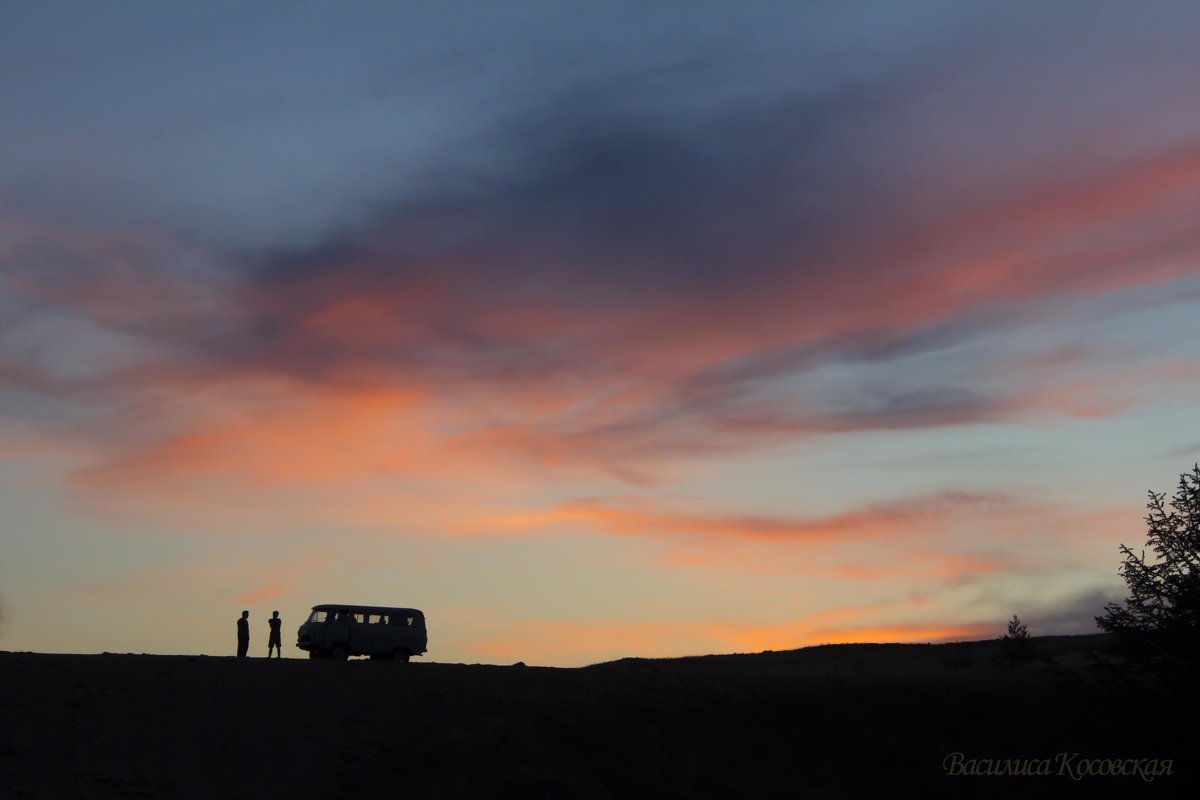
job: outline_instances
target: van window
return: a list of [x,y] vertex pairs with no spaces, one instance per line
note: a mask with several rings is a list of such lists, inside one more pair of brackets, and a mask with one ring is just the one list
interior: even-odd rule
[[307,622],[326,622],[329,617],[329,612],[325,610],[313,610]]

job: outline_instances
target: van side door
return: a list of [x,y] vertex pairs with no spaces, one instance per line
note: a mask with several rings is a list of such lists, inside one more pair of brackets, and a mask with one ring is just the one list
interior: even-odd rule
[[360,612],[356,612],[349,615],[348,621],[350,649],[352,653],[363,654],[366,650],[369,627],[363,624],[367,616]]
[[329,611],[329,617],[325,627],[323,645],[325,649],[330,649],[339,644],[351,650],[353,646],[351,641],[352,619],[348,611],[344,610]]
[[360,634],[360,649],[367,654],[377,654],[385,651],[384,644],[381,640],[380,634],[382,626],[380,625],[381,615],[377,613],[364,615],[364,624],[357,629]]

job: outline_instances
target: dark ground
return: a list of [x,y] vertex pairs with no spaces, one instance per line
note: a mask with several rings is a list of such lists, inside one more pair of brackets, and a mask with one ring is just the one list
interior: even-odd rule
[[[1191,796],[1198,785],[1195,677],[1165,679],[1096,664],[1089,651],[1111,660],[1104,636],[1035,638],[1040,651],[1055,661],[997,667],[998,641],[942,645],[840,645],[783,652],[664,660],[626,660],[579,669],[250,659],[180,656],[0,653],[0,798],[563,797],[1046,797],[1073,794],[1092,797]],[[945,775],[943,760],[954,751],[971,758],[1048,758],[1078,752],[1080,758],[1172,758],[1174,774],[1147,782],[1136,776],[958,777]]]

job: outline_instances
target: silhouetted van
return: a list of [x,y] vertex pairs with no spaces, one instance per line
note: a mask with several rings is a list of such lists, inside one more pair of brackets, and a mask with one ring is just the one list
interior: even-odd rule
[[308,652],[310,658],[332,658],[341,660],[350,656],[365,655],[377,660],[408,661],[411,655],[420,655],[426,652],[427,637],[424,613],[416,609],[338,604],[323,604],[314,606],[308,620],[299,627],[297,647]]

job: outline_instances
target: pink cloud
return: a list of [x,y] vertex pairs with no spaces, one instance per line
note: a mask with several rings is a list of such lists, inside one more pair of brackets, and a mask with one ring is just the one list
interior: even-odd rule
[[656,536],[687,535],[794,541],[848,541],[930,533],[940,529],[955,515],[966,512],[983,513],[1006,504],[1008,499],[1000,496],[948,492],[891,503],[874,505],[822,517],[796,517],[750,514],[733,514],[715,511],[664,508],[656,503],[635,498],[577,500],[548,511],[520,514],[489,520],[499,530],[538,528],[566,524],[581,524],[613,534]]
[[[97,268],[46,275],[25,271],[5,276],[7,290],[145,340],[166,343],[81,381],[64,381],[43,364],[0,356],[0,382],[85,406],[103,396],[107,413],[73,418],[60,435],[94,439],[95,464],[76,473],[75,484],[95,493],[212,483],[230,477],[258,486],[343,484],[376,475],[500,471],[534,467],[568,480],[595,472],[640,487],[668,481],[684,465],[790,439],[850,432],[1031,421],[1054,415],[1090,419],[1117,415],[1153,398],[1155,385],[1197,380],[1194,365],[1172,363],[1094,375],[1029,363],[992,364],[994,377],[969,375],[964,383],[893,395],[861,407],[781,389],[769,400],[755,399],[760,386],[807,370],[803,361],[776,374],[711,380],[699,391],[696,378],[761,353],[812,348],[815,359],[838,363],[838,342],[937,325],[981,303],[1106,291],[1195,274],[1200,241],[1191,229],[1172,232],[1168,223],[1200,209],[1194,182],[1200,159],[1191,147],[1077,174],[1047,174],[1043,184],[980,199],[935,220],[832,245],[820,258],[786,251],[772,253],[757,278],[716,291],[656,292],[627,303],[611,297],[592,305],[587,291],[558,282],[550,271],[536,293],[494,285],[493,255],[485,247],[416,260],[384,223],[362,235],[361,247],[305,255],[314,262],[285,279],[245,281],[211,272],[193,280],[154,268],[155,259],[180,260],[187,251],[160,237],[57,232],[19,226],[21,253],[53,240],[64,255]],[[227,397],[253,385],[259,399],[226,409]],[[752,530],[769,528],[768,520],[727,520]]]

